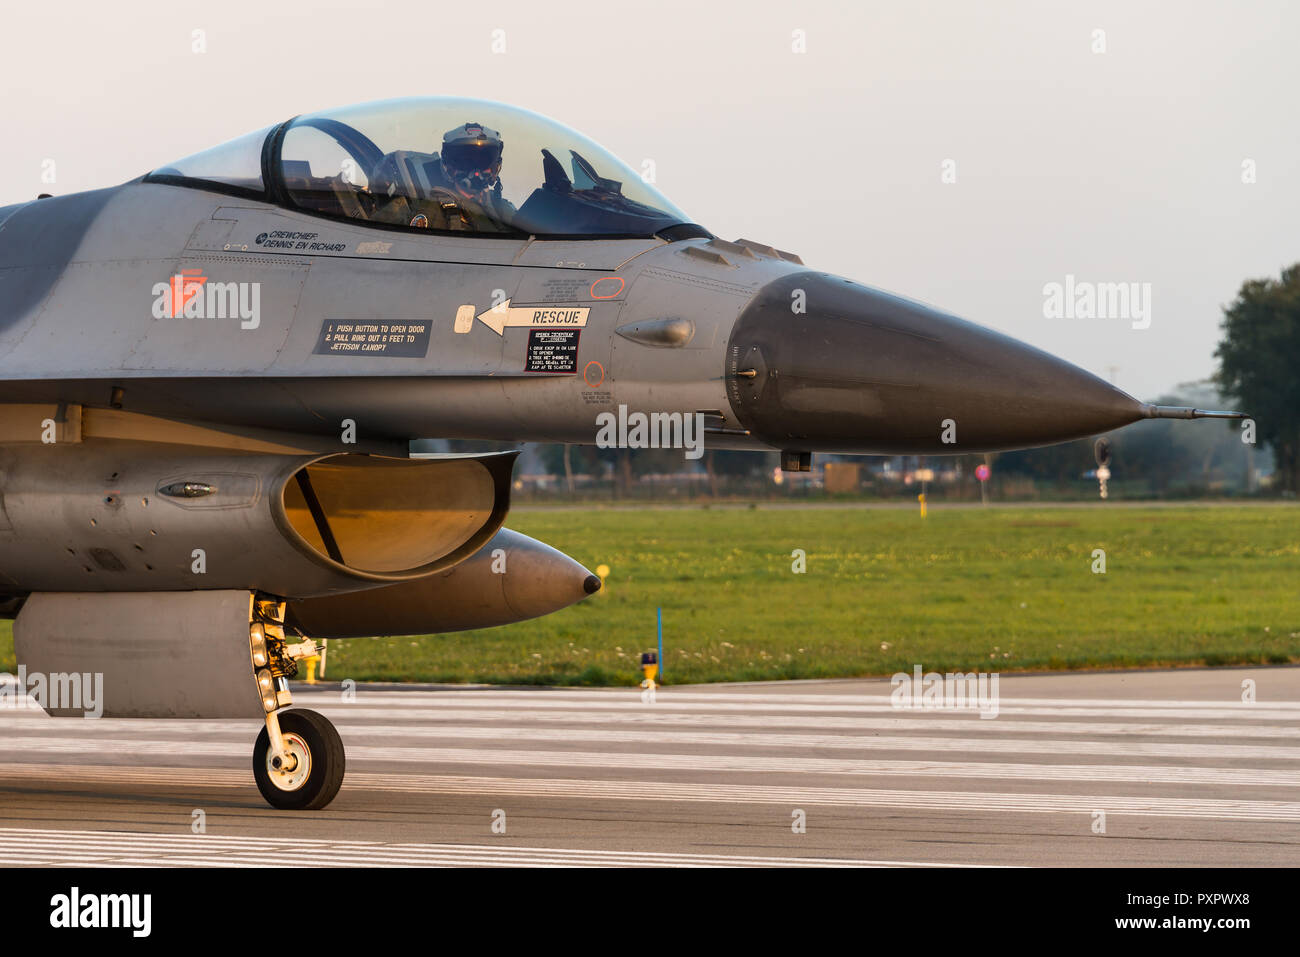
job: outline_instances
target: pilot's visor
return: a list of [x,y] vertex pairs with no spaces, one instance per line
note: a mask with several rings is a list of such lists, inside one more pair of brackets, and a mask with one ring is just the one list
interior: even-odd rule
[[491,169],[500,160],[502,153],[502,144],[484,143],[486,144],[443,144],[442,159],[453,168],[463,170]]

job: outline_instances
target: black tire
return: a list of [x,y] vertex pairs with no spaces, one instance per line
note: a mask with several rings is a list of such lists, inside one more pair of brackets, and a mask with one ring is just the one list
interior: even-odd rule
[[328,805],[340,790],[345,771],[345,751],[340,737],[334,726],[322,715],[306,708],[280,712],[279,720],[282,737],[295,736],[309,749],[310,769],[304,781],[290,791],[276,784],[267,766],[270,744],[268,731],[264,726],[256,740],[253,757],[254,776],[260,792],[270,805],[281,810],[319,810]]

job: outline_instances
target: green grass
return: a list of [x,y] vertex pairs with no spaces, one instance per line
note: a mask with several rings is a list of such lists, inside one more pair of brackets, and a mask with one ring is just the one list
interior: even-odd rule
[[[655,648],[655,607],[663,607],[668,683],[886,675],[921,664],[928,669],[1066,669],[1155,665],[1277,663],[1300,661],[1300,509],[1286,506],[1130,507],[935,510],[924,522],[911,510],[815,509],[543,510],[512,513],[509,527],[542,539],[593,568],[610,565],[606,593],[546,618],[496,629],[439,636],[330,642],[328,678],[338,679],[535,684],[635,684],[640,652]],[[7,630],[0,638],[0,669],[14,667]],[[791,573],[791,551],[807,551],[807,574]],[[1096,547],[1107,551],[1107,574],[1090,572]]]

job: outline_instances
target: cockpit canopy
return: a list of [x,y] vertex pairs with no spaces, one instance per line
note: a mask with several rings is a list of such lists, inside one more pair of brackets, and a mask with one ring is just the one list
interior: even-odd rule
[[[582,237],[650,237],[692,221],[613,154],[573,130],[529,111],[489,101],[432,96],[383,101],[307,115],[237,139],[151,172],[145,180],[208,188],[259,198],[316,214],[412,231],[505,236]],[[692,227],[695,235],[708,235],[702,228]]]

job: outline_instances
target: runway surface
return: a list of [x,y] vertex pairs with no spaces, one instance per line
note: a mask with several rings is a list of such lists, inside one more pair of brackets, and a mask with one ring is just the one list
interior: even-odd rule
[[[1300,667],[1279,667],[1001,677],[997,717],[983,719],[975,710],[893,708],[888,680],[771,683],[664,688],[647,704],[635,689],[517,689],[358,685],[347,703],[337,685],[294,686],[295,704],[325,713],[338,726],[347,748],[348,770],[341,795],[324,812],[278,813],[265,806],[251,778],[251,747],[261,722],[51,719],[38,709],[0,709],[0,865],[311,865],[665,866],[1168,865],[1300,865]],[[1247,680],[1255,682],[1255,702],[1241,700]]]

